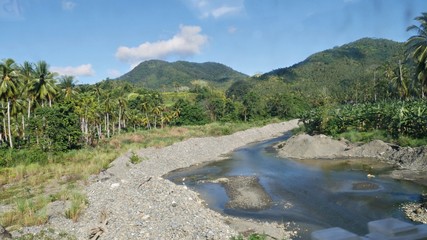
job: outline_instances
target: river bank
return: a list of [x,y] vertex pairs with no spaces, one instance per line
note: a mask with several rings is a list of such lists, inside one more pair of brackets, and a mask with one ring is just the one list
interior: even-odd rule
[[27,233],[37,232],[43,229],[52,229],[52,234],[56,234],[58,240],[61,231],[80,239],[87,239],[92,235],[93,239],[150,239],[228,239],[241,233],[249,233],[253,232],[264,233],[274,238],[290,238],[294,233],[286,228],[290,223],[277,224],[265,222],[260,223],[255,221],[224,216],[206,207],[203,202],[194,191],[166,180],[161,176],[173,170],[210,161],[220,160],[225,154],[250,143],[260,141],[278,136],[298,126],[298,120],[294,120],[283,123],[272,124],[259,128],[255,128],[222,137],[194,138],[162,148],[146,148],[135,152],[143,161],[138,164],[131,164],[130,159],[132,152],[116,159],[108,170],[90,179],[85,191],[88,198],[88,206],[81,218],[76,223],[64,217],[63,209],[70,203],[66,201],[57,201],[48,206],[49,218],[48,222],[45,226],[27,228],[22,231],[12,233],[16,236]]

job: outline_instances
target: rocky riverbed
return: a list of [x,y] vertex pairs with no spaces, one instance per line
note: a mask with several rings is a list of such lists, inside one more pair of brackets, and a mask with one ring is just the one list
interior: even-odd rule
[[131,153],[121,156],[112,163],[110,168],[97,176],[93,176],[85,190],[89,201],[88,206],[81,218],[76,223],[64,217],[62,211],[67,203],[63,202],[52,203],[48,210],[52,213],[47,224],[43,226],[27,228],[19,232],[12,232],[13,236],[18,236],[24,233],[34,233],[44,229],[51,229],[49,234],[54,235],[53,239],[66,239],[58,232],[65,232],[69,236],[74,236],[79,239],[134,239],[228,239],[241,233],[249,233],[253,232],[264,233],[274,239],[290,239],[294,233],[285,228],[291,223],[278,224],[224,216],[206,207],[204,202],[199,198],[198,194],[184,186],[177,185],[161,177],[165,174],[173,170],[210,161],[219,160],[226,154],[249,143],[276,137],[298,126],[298,120],[292,120],[287,122],[268,125],[264,127],[251,129],[226,136],[217,137],[195,138],[180,142],[164,148],[148,148],[139,150],[135,153],[144,160],[140,163],[135,165],[130,162]]

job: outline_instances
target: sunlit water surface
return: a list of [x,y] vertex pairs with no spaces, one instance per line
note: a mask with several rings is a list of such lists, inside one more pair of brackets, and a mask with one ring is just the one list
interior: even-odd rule
[[[165,177],[178,184],[184,184],[198,192],[210,208],[222,213],[234,216],[281,222],[293,222],[293,226],[300,232],[300,238],[308,239],[311,232],[315,230],[332,227],[340,227],[364,236],[368,232],[367,225],[369,221],[390,217],[406,220],[403,213],[399,208],[402,203],[410,201],[415,202],[419,201],[425,187],[406,181],[398,181],[381,175],[391,171],[391,167],[379,163],[373,159],[347,160],[293,160],[277,157],[271,145],[289,138],[290,134],[285,134],[284,136],[266,141],[252,144],[234,151],[227,160],[219,161],[175,171]],[[228,198],[223,187],[219,184],[209,183],[205,181],[223,177],[239,175],[258,176],[261,184],[273,200],[274,204],[271,208],[259,211],[248,211],[225,208]],[[368,189],[358,188],[361,186],[374,186]],[[368,178],[366,174],[373,174],[376,178]]]

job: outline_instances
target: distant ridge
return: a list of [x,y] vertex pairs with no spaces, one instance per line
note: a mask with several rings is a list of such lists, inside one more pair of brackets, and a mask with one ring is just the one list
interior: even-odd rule
[[212,62],[198,63],[183,61],[172,62],[172,63],[160,60],[149,60],[141,63],[129,72],[116,79],[118,80],[125,81],[146,87],[152,89],[158,89],[166,87],[170,89],[177,86],[184,87],[182,86],[190,87],[192,81],[198,80],[202,80],[221,88],[226,88],[232,84],[233,82],[247,78],[248,76],[242,73],[238,72],[227,66],[219,63]]
[[342,99],[346,98],[345,94],[349,95],[358,90],[362,90],[372,86],[374,77],[380,78],[384,72],[383,67],[389,63],[393,66],[397,66],[399,60],[404,60],[404,44],[390,40],[384,39],[363,38],[356,41],[313,54],[303,61],[289,67],[276,69],[262,75],[259,79],[266,79],[273,76],[278,77],[284,81],[293,84],[294,89],[298,89],[298,91],[308,93],[313,97],[318,97],[322,95],[333,95]]

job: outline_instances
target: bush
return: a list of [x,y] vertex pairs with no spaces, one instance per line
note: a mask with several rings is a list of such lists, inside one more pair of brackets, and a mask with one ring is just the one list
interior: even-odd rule
[[142,160],[136,153],[132,151],[131,153],[131,157],[129,159],[132,164],[137,164],[141,162]]
[[41,165],[45,165],[48,161],[49,159],[49,155],[45,152],[39,149],[18,149],[20,150],[12,149],[4,149],[0,150],[0,167],[11,167],[19,165],[27,165],[35,163],[37,163]]

